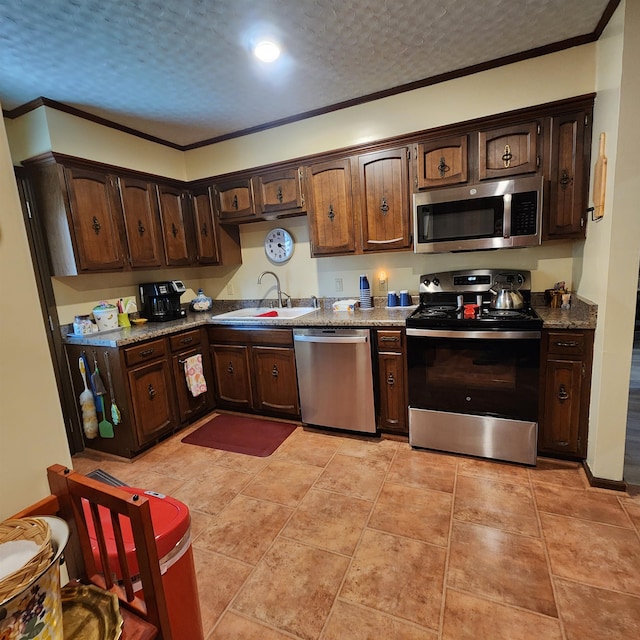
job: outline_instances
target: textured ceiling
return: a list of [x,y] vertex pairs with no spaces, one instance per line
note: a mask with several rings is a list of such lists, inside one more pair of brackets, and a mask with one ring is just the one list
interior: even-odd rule
[[[474,65],[594,32],[609,0],[0,0],[0,100],[6,112],[42,96],[179,145],[187,145],[293,116]],[[268,33],[279,37],[285,53],[270,67],[253,61],[248,49],[252,39]]]

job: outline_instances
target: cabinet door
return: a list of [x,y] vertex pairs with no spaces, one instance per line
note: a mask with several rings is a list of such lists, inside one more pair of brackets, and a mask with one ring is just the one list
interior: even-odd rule
[[540,162],[538,148],[538,139],[542,129],[538,122],[534,121],[486,131],[479,132],[478,137],[479,162],[478,167],[480,180],[489,179],[498,179],[505,176],[533,173],[537,172]]
[[76,247],[76,257],[79,269],[84,272],[110,270],[120,270],[125,268],[126,262],[123,239],[121,231],[121,215],[114,182],[111,176],[99,171],[65,166],[64,173],[69,199],[70,210]]
[[395,353],[380,353],[378,356],[380,400],[379,429],[404,434],[408,434],[406,391],[403,354]]
[[586,211],[587,207],[590,146],[584,139],[590,140],[590,115],[585,111],[551,118],[551,149],[549,222],[544,226],[546,238],[584,238],[586,234]]
[[[180,422],[184,424],[192,419],[196,416],[204,413],[211,408],[210,395],[212,395],[213,378],[209,361],[209,354],[199,346],[191,349],[181,351],[172,356],[173,370]],[[187,358],[197,355],[201,353],[202,359],[203,373],[207,386],[207,392],[201,394],[195,397],[191,393],[186,380],[184,364]]]
[[118,182],[121,204],[123,212],[130,264],[134,268],[146,268],[162,266],[163,262],[161,234],[156,192],[153,184],[139,179],[119,177]]
[[309,172],[313,205],[308,213],[308,219],[311,247],[311,255],[314,257],[331,254],[347,254],[355,252],[354,214],[352,196],[350,163],[348,158],[314,165],[309,168]]
[[294,352],[291,348],[255,346],[252,350],[254,369],[256,396],[255,410],[260,412],[283,413],[299,417],[298,394]]
[[250,221],[256,219],[260,219],[256,212],[254,199],[253,184],[251,178],[242,178],[219,183],[214,186],[214,202],[218,216],[221,222],[233,222]]
[[570,455],[578,455],[581,447],[580,437],[580,417],[583,371],[583,362],[560,359],[551,359],[546,362],[544,398],[544,412],[541,439],[541,449],[551,452],[564,453]]
[[408,147],[394,149],[359,156],[360,221],[362,238],[363,251],[377,251],[407,248],[411,246],[411,214],[409,202]]
[[158,198],[163,234],[166,266],[176,266],[189,265],[193,263],[191,232],[189,204],[186,192],[166,185],[158,185]]
[[221,345],[215,344],[210,347],[214,371],[216,405],[248,411],[253,407],[250,377],[249,347],[242,345]]
[[286,213],[293,214],[303,214],[306,210],[304,187],[304,168],[293,168],[274,171],[258,176],[256,179],[260,210],[262,214]]
[[221,261],[216,228],[214,218],[214,214],[210,191],[208,187],[192,190],[192,205],[197,253],[197,261],[201,264],[219,264]]
[[465,135],[443,138],[417,144],[417,166],[416,187],[420,189],[431,188],[468,182],[468,135]]
[[139,445],[141,446],[177,426],[174,407],[174,397],[173,386],[169,362],[165,357],[128,370],[128,375],[135,426]]

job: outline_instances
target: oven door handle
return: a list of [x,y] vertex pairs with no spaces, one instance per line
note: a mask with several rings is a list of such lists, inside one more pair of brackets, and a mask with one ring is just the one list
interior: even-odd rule
[[518,330],[502,330],[494,331],[472,330],[422,329],[406,328],[406,334],[408,337],[412,336],[416,337],[435,338],[474,339],[538,339],[542,336],[540,331]]

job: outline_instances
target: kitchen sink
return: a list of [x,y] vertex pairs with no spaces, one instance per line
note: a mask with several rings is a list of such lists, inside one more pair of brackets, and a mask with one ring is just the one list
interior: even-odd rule
[[287,307],[279,308],[257,307],[250,307],[248,308],[243,308],[228,312],[219,314],[212,316],[212,320],[223,320],[227,319],[240,320],[250,320],[258,318],[266,318],[295,319],[319,310],[313,307]]

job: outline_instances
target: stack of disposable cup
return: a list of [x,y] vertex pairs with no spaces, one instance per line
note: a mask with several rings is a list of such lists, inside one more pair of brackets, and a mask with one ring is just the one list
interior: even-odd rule
[[363,273],[360,277],[360,309],[363,310],[372,308],[371,293],[370,287],[367,276]]

